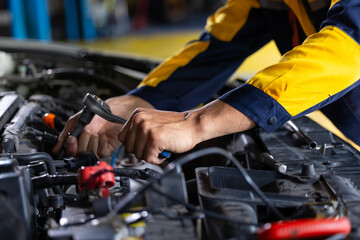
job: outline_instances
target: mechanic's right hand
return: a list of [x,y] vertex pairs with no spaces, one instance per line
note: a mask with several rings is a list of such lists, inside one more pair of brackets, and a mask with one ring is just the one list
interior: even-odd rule
[[[53,153],[57,154],[62,150],[63,142],[67,139],[65,150],[66,156],[76,156],[78,153],[86,151],[92,151],[99,157],[109,156],[121,145],[118,139],[118,135],[123,125],[116,123],[112,123],[96,115],[94,117],[90,123],[85,128],[77,140],[74,136],[68,137],[76,125],[81,112],[81,111],[69,118],[67,123],[58,138],[58,142],[53,149]],[[137,97],[128,95],[108,99],[106,102],[110,107],[113,113],[124,118],[129,118],[136,107],[153,108],[149,103]]]

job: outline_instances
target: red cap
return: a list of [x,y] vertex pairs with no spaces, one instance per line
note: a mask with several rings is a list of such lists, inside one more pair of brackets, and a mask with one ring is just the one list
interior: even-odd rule
[[46,125],[51,127],[52,128],[56,127],[55,126],[54,122],[55,118],[55,115],[51,113],[47,113],[45,114],[44,114],[42,118],[44,122]]

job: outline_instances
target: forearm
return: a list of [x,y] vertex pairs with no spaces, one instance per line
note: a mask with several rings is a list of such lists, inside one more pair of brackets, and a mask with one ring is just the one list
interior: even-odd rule
[[256,123],[247,116],[228,104],[220,100],[216,100],[198,109],[194,110],[188,112],[187,119],[192,127],[194,132],[194,140],[195,144],[199,143],[206,140],[217,137],[233,133],[244,131],[255,127]]

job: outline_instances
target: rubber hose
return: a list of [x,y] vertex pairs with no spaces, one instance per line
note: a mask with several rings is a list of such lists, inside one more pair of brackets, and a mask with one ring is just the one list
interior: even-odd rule
[[[49,174],[52,175],[56,175],[56,170],[53,158],[47,153],[43,152],[36,152],[38,153],[21,154],[15,153],[10,155],[12,156],[18,160],[19,164],[23,163],[23,165],[31,163],[31,162],[40,160],[44,161],[48,169]],[[51,189],[57,194],[59,194],[65,199],[63,200],[72,201],[76,201],[77,197],[74,195],[67,194],[63,192],[61,188],[59,186],[55,186]]]
[[33,177],[32,180],[31,178],[34,189],[40,189],[53,187],[57,185],[74,184],[78,183],[77,182],[77,175],[52,175],[44,174],[44,175]]
[[141,169],[121,168],[115,168],[113,169],[115,177],[116,176],[122,176],[131,178],[135,178],[145,180],[151,178],[149,179],[157,180],[161,178],[162,174],[154,170],[149,168]]

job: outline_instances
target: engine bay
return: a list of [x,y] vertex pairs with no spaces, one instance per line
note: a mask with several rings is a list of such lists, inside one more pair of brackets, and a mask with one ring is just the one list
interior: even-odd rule
[[[57,240],[114,239],[345,239],[360,239],[360,191],[360,155],[358,151],[342,140],[306,117],[289,122],[275,132],[266,133],[260,129],[224,136],[201,143],[188,153],[174,154],[161,165],[153,165],[128,154],[121,146],[111,157],[99,158],[91,152],[85,152],[75,157],[53,155],[52,150],[68,118],[83,108],[83,100],[88,92],[103,99],[123,94],[136,87],[143,77],[159,63],[152,60],[120,55],[110,55],[62,45],[0,40],[0,49],[4,63],[0,80],[0,126],[1,130],[0,187],[0,231],[3,239],[46,239]],[[234,85],[227,85],[226,89],[233,89]]]

